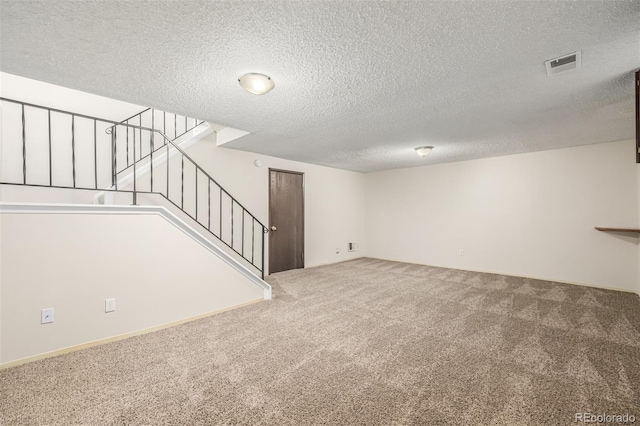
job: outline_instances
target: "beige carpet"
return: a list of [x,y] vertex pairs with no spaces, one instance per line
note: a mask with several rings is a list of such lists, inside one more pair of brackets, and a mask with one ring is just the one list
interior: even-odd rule
[[289,271],[271,276],[275,299],[165,330],[0,371],[0,425],[54,424],[59,425],[176,425],[237,424],[301,425],[310,424],[353,425],[402,424],[573,424],[575,412],[640,415],[640,299],[634,294],[496,275],[474,273],[370,259],[358,260],[304,270]]

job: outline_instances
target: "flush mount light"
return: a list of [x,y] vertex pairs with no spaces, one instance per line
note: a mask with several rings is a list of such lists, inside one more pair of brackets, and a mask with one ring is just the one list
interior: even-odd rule
[[431,146],[422,146],[424,147],[419,147],[415,148],[416,153],[421,156],[424,157],[428,155],[431,151],[434,148]]
[[275,84],[273,80],[268,76],[263,74],[257,73],[249,73],[244,75],[238,79],[239,83],[244,89],[253,94],[260,95],[265,94],[274,88]]

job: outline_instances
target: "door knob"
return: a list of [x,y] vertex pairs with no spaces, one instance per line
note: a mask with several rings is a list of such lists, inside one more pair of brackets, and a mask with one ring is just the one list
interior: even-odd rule
[[276,226],[271,226],[271,230],[273,231],[277,231],[277,230]]

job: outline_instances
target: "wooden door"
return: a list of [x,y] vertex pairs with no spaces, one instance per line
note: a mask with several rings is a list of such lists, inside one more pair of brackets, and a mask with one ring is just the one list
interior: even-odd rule
[[292,269],[304,268],[304,182],[302,173],[270,169],[269,224],[269,274]]

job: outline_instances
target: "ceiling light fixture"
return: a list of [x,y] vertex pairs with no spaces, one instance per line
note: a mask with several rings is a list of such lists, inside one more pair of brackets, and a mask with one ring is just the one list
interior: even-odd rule
[[422,146],[424,147],[419,147],[415,148],[416,153],[421,156],[424,157],[428,155],[431,151],[434,148],[431,146]]
[[244,75],[238,79],[240,85],[246,90],[250,93],[254,94],[259,95],[265,94],[274,88],[275,84],[273,80],[268,76],[263,74],[257,73],[249,73]]

